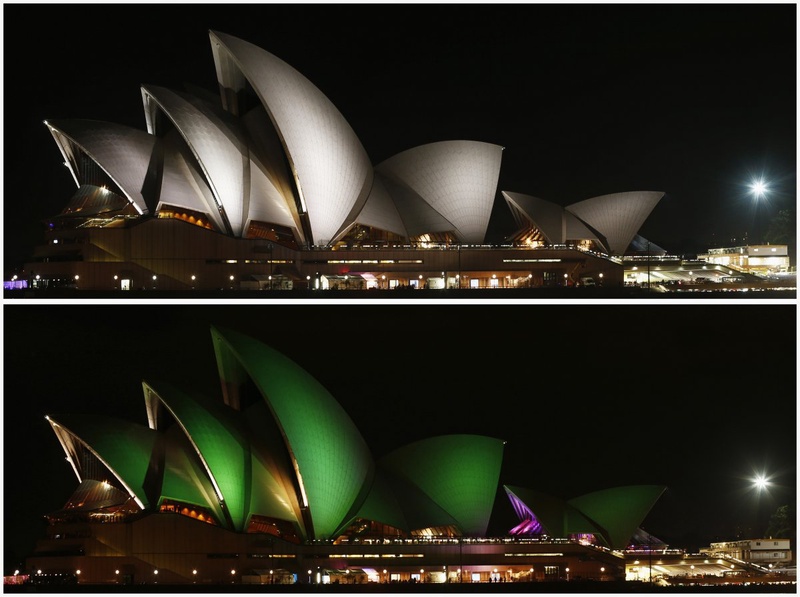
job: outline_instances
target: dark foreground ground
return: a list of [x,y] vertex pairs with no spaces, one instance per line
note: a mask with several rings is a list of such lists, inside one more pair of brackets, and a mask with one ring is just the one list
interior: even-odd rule
[[203,594],[226,593],[298,594],[310,593],[323,595],[375,593],[444,594],[515,593],[560,594],[600,593],[605,594],[694,593],[734,594],[745,593],[797,593],[796,583],[752,583],[707,585],[699,586],[660,586],[643,582],[588,582],[484,583],[452,584],[408,584],[324,585],[180,585],[33,585],[5,586],[3,593],[38,593],[49,594],[80,593],[129,594],[134,593],[167,594],[180,593]]

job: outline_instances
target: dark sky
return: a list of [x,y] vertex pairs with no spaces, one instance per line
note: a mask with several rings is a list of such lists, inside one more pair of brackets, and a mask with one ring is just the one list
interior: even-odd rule
[[[41,221],[61,211],[74,188],[43,119],[88,118],[145,128],[140,85],[151,84],[181,89],[186,82],[214,91],[217,87],[208,34],[210,29],[234,35],[260,46],[295,67],[330,98],[358,134],[374,165],[406,149],[432,142],[464,138],[505,146],[499,189],[533,195],[564,205],[607,193],[651,189],[668,193],[640,231],[649,240],[677,254],[739,241],[755,224],[747,183],[760,174],[770,182],[769,205],[761,211],[761,220],[796,201],[796,4],[337,4],[3,4],[4,46],[5,208],[5,269],[21,265],[41,236]],[[492,237],[514,230],[505,203],[496,202]]]
[[[796,500],[796,306],[791,304],[694,303],[598,304],[339,304],[277,302],[258,304],[4,304],[4,553],[25,553],[43,531],[41,516],[63,505],[78,483],[44,415],[64,413],[99,413],[147,424],[141,382],[163,380],[209,396],[221,396],[209,329],[213,323],[251,334],[286,354],[322,383],[353,419],[377,457],[415,440],[446,433],[476,433],[507,440],[500,483],[531,488],[567,499],[609,487],[632,484],[662,484],[669,487],[642,526],[675,547],[702,546],[715,539],[733,539],[739,527],[756,527],[762,533],[776,507]],[[503,535],[516,521],[505,493],[499,490],[489,532]],[[774,486],[757,503],[748,479],[759,470],[774,476]]]

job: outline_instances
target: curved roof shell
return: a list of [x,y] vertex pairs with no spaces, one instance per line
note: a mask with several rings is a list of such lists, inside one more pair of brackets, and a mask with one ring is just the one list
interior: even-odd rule
[[313,521],[313,538],[331,538],[353,518],[354,510],[363,501],[374,474],[374,466],[371,455],[361,435],[347,414],[322,385],[290,359],[254,339],[234,331],[211,328],[223,386],[240,383],[245,376],[253,381],[269,407],[280,428],[293,461],[303,497]]
[[234,529],[240,531],[245,528],[249,512],[250,490],[252,486],[249,443],[240,430],[231,410],[197,397],[191,397],[170,385],[163,383],[143,383],[151,428],[157,429],[158,417],[153,414],[158,404],[162,404],[179,424],[205,468],[207,474],[215,488],[218,501],[224,505]]
[[218,80],[223,90],[242,91],[246,79],[259,97],[279,135],[292,171],[303,212],[308,214],[313,245],[328,245],[350,226],[366,200],[372,184],[372,166],[364,148],[347,121],[323,93],[295,69],[268,52],[250,43],[223,33],[211,31],[210,36]]
[[[484,242],[497,190],[503,150],[501,146],[477,141],[455,140],[434,143],[413,148],[398,154],[379,164],[375,170],[396,184],[406,188],[422,199],[442,218],[450,223],[450,228],[462,242],[479,244]],[[441,224],[431,219],[430,225],[424,227],[437,229]]]
[[564,242],[564,209],[556,204],[533,196],[514,192],[502,191],[501,193],[514,214],[519,226],[526,221],[539,229],[549,243],[556,244]]
[[60,441],[79,479],[83,481],[84,475],[72,442],[78,441],[107,467],[143,510],[151,504],[144,486],[153,450],[158,438],[157,433],[141,425],[98,415],[61,415],[56,418],[48,417],[49,422]]
[[[504,486],[506,492],[514,505],[515,510],[519,516],[524,513],[532,513],[545,529],[548,535],[556,537],[566,537],[571,534],[593,533],[604,538],[603,529],[577,509],[561,499],[541,492],[518,487]],[[519,505],[515,502],[519,502],[525,507],[519,512]]]
[[357,518],[376,521],[406,531],[410,531],[412,527],[404,515],[397,491],[387,474],[379,469],[376,474],[369,492],[357,513]]
[[382,176],[376,172],[370,194],[363,208],[357,217],[356,223],[394,233],[405,238],[411,236],[399,211],[399,207],[389,192]]
[[78,156],[78,149],[94,161],[115,183],[119,189],[141,215],[150,212],[142,191],[156,142],[156,138],[147,133],[127,126],[92,120],[49,120],[45,122],[71,171],[78,187],[83,183]]
[[397,449],[380,460],[380,465],[400,478],[416,486],[456,521],[464,534],[478,536],[485,535],[496,494],[505,442],[494,438],[477,435],[445,435],[422,440]]
[[204,173],[226,225],[226,232],[235,236],[242,236],[249,199],[244,190],[245,165],[248,152],[247,147],[221,118],[205,107],[202,102],[192,101],[178,93],[161,87],[143,86],[142,93],[149,131],[155,135],[155,106],[158,106],[180,132]]
[[167,431],[161,438],[161,450],[164,460],[158,503],[159,507],[164,500],[171,500],[185,504],[193,504],[205,508],[212,514],[219,525],[231,529],[230,520],[223,509],[215,488],[208,477],[207,469],[203,465],[192,446],[179,426],[175,426]]
[[569,504],[578,509],[588,517],[595,521],[605,529],[611,548],[621,548],[625,547],[644,518],[667,488],[659,485],[636,485],[611,488],[591,493],[569,500]]
[[591,493],[567,501],[544,493],[520,487],[503,486],[513,504],[516,500],[525,505],[514,504],[518,515],[528,511],[532,512],[551,535],[564,537],[573,534],[593,534],[601,539],[610,547],[614,549],[625,548],[641,523],[665,490],[665,486],[647,485],[617,487]]
[[280,432],[266,403],[260,402],[251,405],[241,412],[241,418],[248,431],[250,439],[252,489],[250,497],[250,514],[291,522],[299,536],[307,536],[301,510],[301,505],[297,496],[295,476],[295,471],[286,452],[285,441]]
[[246,114],[241,120],[250,141],[249,165],[250,179],[250,190],[249,209],[246,228],[253,221],[273,223],[292,229],[298,243],[303,245],[304,239],[301,221],[293,195],[292,178],[287,169],[282,147],[263,106],[259,106]]
[[206,177],[199,167],[194,156],[178,131],[171,131],[161,139],[163,150],[163,169],[160,187],[160,200],[155,211],[159,211],[166,205],[187,209],[206,215],[216,231],[226,233],[228,229]]
[[623,255],[633,239],[647,218],[658,203],[664,196],[664,192],[642,191],[633,191],[599,196],[569,205],[565,209],[577,217],[593,229],[598,231],[607,241],[607,245],[611,254]]

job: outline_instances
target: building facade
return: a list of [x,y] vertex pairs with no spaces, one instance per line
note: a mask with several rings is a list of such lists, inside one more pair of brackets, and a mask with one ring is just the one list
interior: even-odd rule
[[750,273],[766,276],[780,274],[791,271],[791,266],[787,245],[767,245],[754,245],[709,249],[707,253],[697,256],[709,263],[728,267],[739,272]]
[[776,567],[790,563],[793,559],[790,539],[783,539],[764,538],[712,543],[709,547],[700,550],[712,557],[727,557],[763,566]]

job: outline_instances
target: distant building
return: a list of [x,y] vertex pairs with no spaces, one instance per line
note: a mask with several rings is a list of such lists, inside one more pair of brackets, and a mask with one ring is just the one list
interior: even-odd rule
[[707,253],[697,256],[710,264],[725,266],[737,271],[765,276],[789,272],[791,267],[787,245],[751,245],[709,249]]
[[712,543],[709,547],[700,549],[701,553],[707,554],[711,557],[727,557],[766,567],[770,565],[777,566],[787,564],[793,560],[790,539],[783,539],[764,538]]

